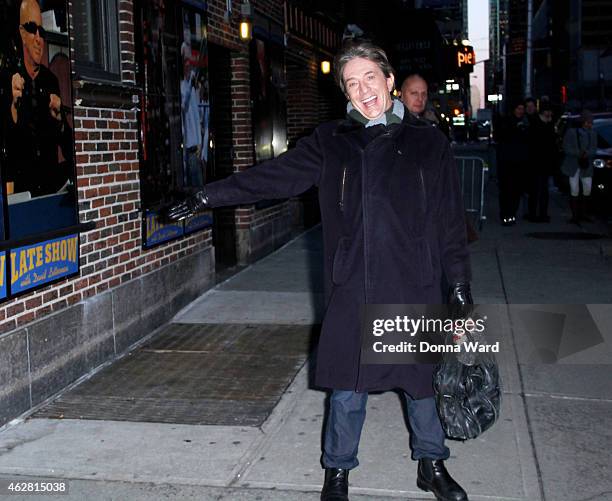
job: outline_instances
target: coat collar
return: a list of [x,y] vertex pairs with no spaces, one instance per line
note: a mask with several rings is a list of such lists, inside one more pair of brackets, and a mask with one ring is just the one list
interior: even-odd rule
[[[364,125],[353,119],[347,117],[347,118],[340,120],[333,133],[333,135],[341,135],[362,130],[365,130]],[[429,123],[422,119],[417,117],[405,110],[404,116],[401,125],[393,124],[387,127],[391,129],[399,129],[408,126],[422,128],[432,127]]]

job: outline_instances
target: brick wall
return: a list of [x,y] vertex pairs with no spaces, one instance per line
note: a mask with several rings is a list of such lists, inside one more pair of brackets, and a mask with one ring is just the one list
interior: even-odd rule
[[[142,249],[142,230],[138,151],[138,119],[136,111],[120,106],[95,107],[80,105],[75,107],[74,121],[79,212],[81,222],[95,221],[96,229],[80,234],[80,275],[0,304],[0,425],[39,404],[78,378],[126,350],[144,336],[170,319],[175,312],[211,285],[215,266],[211,231],[207,230],[146,250]],[[239,2],[234,2],[234,16],[224,20],[226,0],[210,0],[209,5],[209,41],[230,49],[232,87],[231,94],[231,170],[241,171],[252,166],[254,159],[251,118],[248,46],[238,39]],[[290,236],[292,221],[292,204],[287,202],[258,210],[252,205],[236,208],[233,213],[236,235],[236,254],[240,263],[252,261],[284,243]],[[291,53],[302,49],[288,47],[287,52],[289,84],[289,138],[296,138],[317,124],[317,110],[321,108],[316,81],[318,63],[312,54],[303,59]],[[132,0],[119,0],[119,31],[123,93],[135,93],[136,71],[133,28],[134,14]],[[256,11],[282,23],[282,2],[275,0],[253,1]]]
[[[239,39],[237,29],[240,16],[240,4],[234,5],[234,14],[230,24],[224,18],[226,2],[222,1],[211,1],[209,5],[209,42],[232,48],[231,59],[232,90],[231,95],[233,166],[233,172],[239,172],[245,170],[253,165],[255,160],[251,116],[250,67],[248,45]],[[289,215],[289,201],[263,210],[256,210],[253,205],[243,206],[234,209],[234,223],[225,225],[235,228],[236,257],[239,264],[245,264],[253,261],[287,241],[291,233],[291,219]],[[284,17],[283,2],[276,0],[252,2],[256,11],[282,25]]]
[[[138,149],[138,126],[136,112],[117,109],[74,107],[74,118],[76,166],[80,222],[96,221],[96,230],[81,234],[80,258],[81,270],[79,277],[63,281],[4,303],[0,305],[0,333],[9,331],[75,304],[81,301],[147,273],[211,244],[210,230],[202,231],[190,237],[146,251],[142,249]],[[122,79],[124,84],[135,84],[133,13],[132,0],[120,0],[119,5],[119,29]]]
[[[96,229],[80,234],[80,275],[29,293],[0,304],[0,425],[38,404],[70,383],[121,352],[165,322],[181,307],[194,298],[213,282],[214,259],[211,252],[211,230],[206,230],[148,250],[142,249],[142,231],[138,151],[138,125],[136,111],[109,107],[74,106],[74,123],[79,215],[81,222],[95,221]],[[128,94],[135,84],[134,19],[133,6],[131,0],[119,0],[119,30],[122,84]]]

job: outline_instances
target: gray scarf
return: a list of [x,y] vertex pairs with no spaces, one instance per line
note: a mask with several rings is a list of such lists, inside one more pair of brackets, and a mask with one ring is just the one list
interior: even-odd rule
[[403,120],[405,110],[404,106],[400,100],[396,98],[393,98],[391,107],[377,119],[370,120],[365,117],[354,107],[350,101],[347,104],[347,116],[362,124],[366,127],[370,127],[376,125],[384,125],[386,126],[394,123],[398,124],[402,122]]

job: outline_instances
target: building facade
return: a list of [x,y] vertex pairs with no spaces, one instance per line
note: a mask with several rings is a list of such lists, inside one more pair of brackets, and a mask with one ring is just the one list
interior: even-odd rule
[[[576,111],[585,107],[597,112],[612,109],[612,50],[612,5],[604,0],[574,0],[567,2],[559,2],[548,0],[533,0],[532,37],[532,95],[537,98],[547,97],[559,110]],[[491,65],[487,80],[488,84],[487,94],[502,93],[504,100],[503,110],[508,103],[514,103],[525,98],[527,34],[527,0],[508,2],[504,0],[490,0],[490,41]]]
[[[60,190],[41,197],[9,180],[13,164],[10,114],[2,125],[2,204],[5,223],[1,250],[3,301],[0,305],[0,426],[32,409],[105,362],[122,355],[213,284],[219,267],[252,262],[287,241],[295,229],[317,221],[316,196],[215,210],[175,227],[157,219],[160,208],[208,181],[221,178],[279,154],[322,121],[338,117],[343,98],[333,85],[332,76],[320,74],[320,60],[329,59],[341,41],[341,28],[281,0],[211,1],[64,0],[44,3],[42,18],[46,45],[42,66],[61,67],[67,76],[43,98],[61,92],[62,130],[72,130],[74,153],[63,152],[60,164],[70,161],[74,171]],[[32,33],[15,29],[0,48],[2,78],[24,71],[28,39],[41,34],[34,25]],[[23,110],[29,95],[15,100],[5,82],[2,87],[3,110]],[[47,201],[58,198],[57,207],[67,206],[65,219],[44,223],[46,212],[56,214]],[[238,32],[246,11],[252,24],[253,40],[244,41]],[[6,20],[16,22],[20,1],[6,1]],[[190,98],[194,104],[194,123],[186,117]],[[25,228],[27,219],[43,226]],[[241,9],[246,2],[252,10]],[[17,47],[20,36],[24,47]]]

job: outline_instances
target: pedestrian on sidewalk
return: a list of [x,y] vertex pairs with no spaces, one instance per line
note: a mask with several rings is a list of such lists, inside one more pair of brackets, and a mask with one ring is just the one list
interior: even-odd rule
[[526,170],[529,160],[529,151],[528,136],[529,122],[525,115],[525,105],[519,101],[512,109],[512,113],[501,121],[497,139],[498,145],[497,158],[501,225],[510,226],[516,224],[516,215],[524,188],[527,174]]
[[548,214],[549,192],[549,179],[555,170],[558,162],[557,138],[552,121],[552,110],[547,103],[543,103],[540,108],[539,113],[531,120],[529,132],[530,146],[530,171],[528,177],[528,219],[533,222],[547,223],[551,220]]
[[[561,168],[562,173],[568,177],[570,188],[570,207],[572,216],[569,222],[576,223],[583,221],[591,221],[587,215],[590,205],[593,170],[593,158],[597,149],[597,138],[596,133],[593,129],[593,116],[589,110],[584,110],[581,115],[580,127],[569,127],[564,136],[563,144],[564,158]],[[582,199],[580,195],[580,183],[582,187]]]
[[412,458],[418,461],[417,486],[433,492],[438,499],[459,501],[468,499],[466,493],[447,471],[444,462],[450,455],[435,404],[433,385],[434,365],[360,365],[360,311],[365,304],[440,304],[445,302],[440,286],[443,274],[450,285],[451,302],[461,307],[471,303],[469,282],[471,275],[461,192],[454,158],[448,142],[441,132],[409,113],[399,100],[393,98],[394,74],[384,51],[370,42],[354,40],[345,44],[334,60],[335,79],[348,100],[345,119],[322,124],[309,136],[298,141],[296,147],[275,159],[208,185],[201,191],[169,209],[166,218],[176,221],[204,208],[251,203],[261,200],[294,197],[314,185],[318,187],[324,242],[324,272],[326,312],[319,341],[315,383],[331,391],[324,438],[322,461],[326,474],[320,499],[327,501],[348,500],[348,473],[358,465],[357,453],[369,392],[402,389],[407,395],[407,409],[411,430]]

